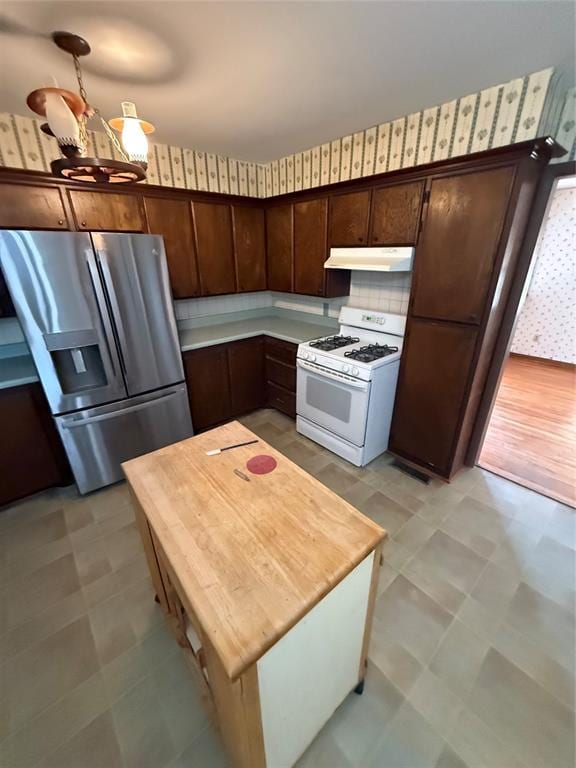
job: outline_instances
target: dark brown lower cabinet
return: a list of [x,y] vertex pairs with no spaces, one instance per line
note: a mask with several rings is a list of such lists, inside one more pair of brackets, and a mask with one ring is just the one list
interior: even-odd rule
[[413,318],[405,341],[401,373],[396,398],[390,438],[390,450],[398,456],[425,467],[442,476],[449,476],[452,457],[456,448],[457,438],[471,374],[472,362],[478,331],[475,327],[430,321]]
[[269,407],[273,407],[294,419],[296,414],[296,359],[297,345],[282,340],[266,337],[266,381],[267,403]]
[[259,408],[263,406],[265,401],[264,374],[264,337],[259,337],[238,341],[228,345],[228,358],[232,412],[236,416]]
[[0,442],[0,506],[51,487],[71,483],[72,479],[67,459],[57,431],[52,419],[40,384],[34,383],[0,390],[0,423],[2,427],[2,438]]
[[196,432],[204,430],[264,406],[265,400],[264,377],[264,341],[263,336],[225,344],[221,344],[196,350],[185,352],[183,356],[193,425]]

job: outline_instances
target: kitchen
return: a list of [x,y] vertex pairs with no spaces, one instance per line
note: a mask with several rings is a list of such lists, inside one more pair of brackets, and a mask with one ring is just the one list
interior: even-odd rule
[[[223,765],[361,765],[388,759],[395,765],[475,765],[482,750],[490,768],[517,747],[519,767],[549,759],[568,766],[572,728],[570,666],[573,590],[570,586],[572,509],[493,477],[475,466],[531,253],[539,207],[552,168],[569,165],[561,120],[555,140],[538,130],[553,111],[544,97],[557,97],[550,68],[460,99],[446,147],[440,116],[449,113],[449,103],[402,118],[268,164],[234,160],[155,143],[146,168],[110,158],[96,129],[88,135],[96,154],[58,158],[56,141],[41,135],[40,120],[6,114],[0,173],[0,342],[0,412],[4,428],[0,525],[7,572],[8,615],[2,631],[9,696],[2,745],[14,765]],[[532,702],[507,724],[490,713],[526,697]],[[105,183],[98,173],[128,173],[148,175],[146,183]],[[512,117],[486,107],[488,90],[503,105],[521,89]],[[542,714],[527,746],[518,742],[525,722]],[[57,60],[70,67],[70,39],[60,40]],[[32,140],[57,159],[31,161]],[[514,137],[496,139],[503,119],[514,121]],[[35,694],[29,689],[29,666],[45,681]],[[89,649],[64,675],[67,642],[71,655]],[[76,695],[84,698],[68,727],[65,713]],[[64,177],[78,167],[96,185]],[[98,742],[103,752],[88,763],[88,744]],[[123,121],[137,120],[133,105],[124,105]],[[561,569],[552,579],[546,565],[553,556]],[[498,695],[493,681],[503,676],[506,695]]]

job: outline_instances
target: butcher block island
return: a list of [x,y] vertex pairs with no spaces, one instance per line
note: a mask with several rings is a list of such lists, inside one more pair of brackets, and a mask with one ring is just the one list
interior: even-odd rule
[[[207,706],[215,718],[234,765],[240,768],[288,768],[293,765],[342,701],[354,689],[361,693],[385,531],[236,421],[128,462],[123,465],[134,498],[136,515],[156,594],[201,686]],[[207,452],[251,441],[255,442],[210,456]]]

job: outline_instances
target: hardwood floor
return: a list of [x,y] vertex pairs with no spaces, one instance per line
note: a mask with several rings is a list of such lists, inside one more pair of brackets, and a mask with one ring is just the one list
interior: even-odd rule
[[533,358],[512,355],[508,360],[479,461],[479,466],[572,506],[576,506],[576,377],[575,368]]

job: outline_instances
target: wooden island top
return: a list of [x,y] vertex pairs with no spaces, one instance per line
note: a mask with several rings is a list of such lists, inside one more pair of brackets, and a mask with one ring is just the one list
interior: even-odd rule
[[[371,552],[387,536],[384,530],[238,422],[234,422],[127,462],[122,466],[137,502],[178,581],[179,588],[213,646],[228,676],[235,680],[284,635]],[[245,469],[247,460],[262,453],[275,457],[278,467],[268,474],[256,475]],[[253,439],[259,442],[207,457],[206,451]],[[249,482],[234,472],[235,468],[250,478]]]

